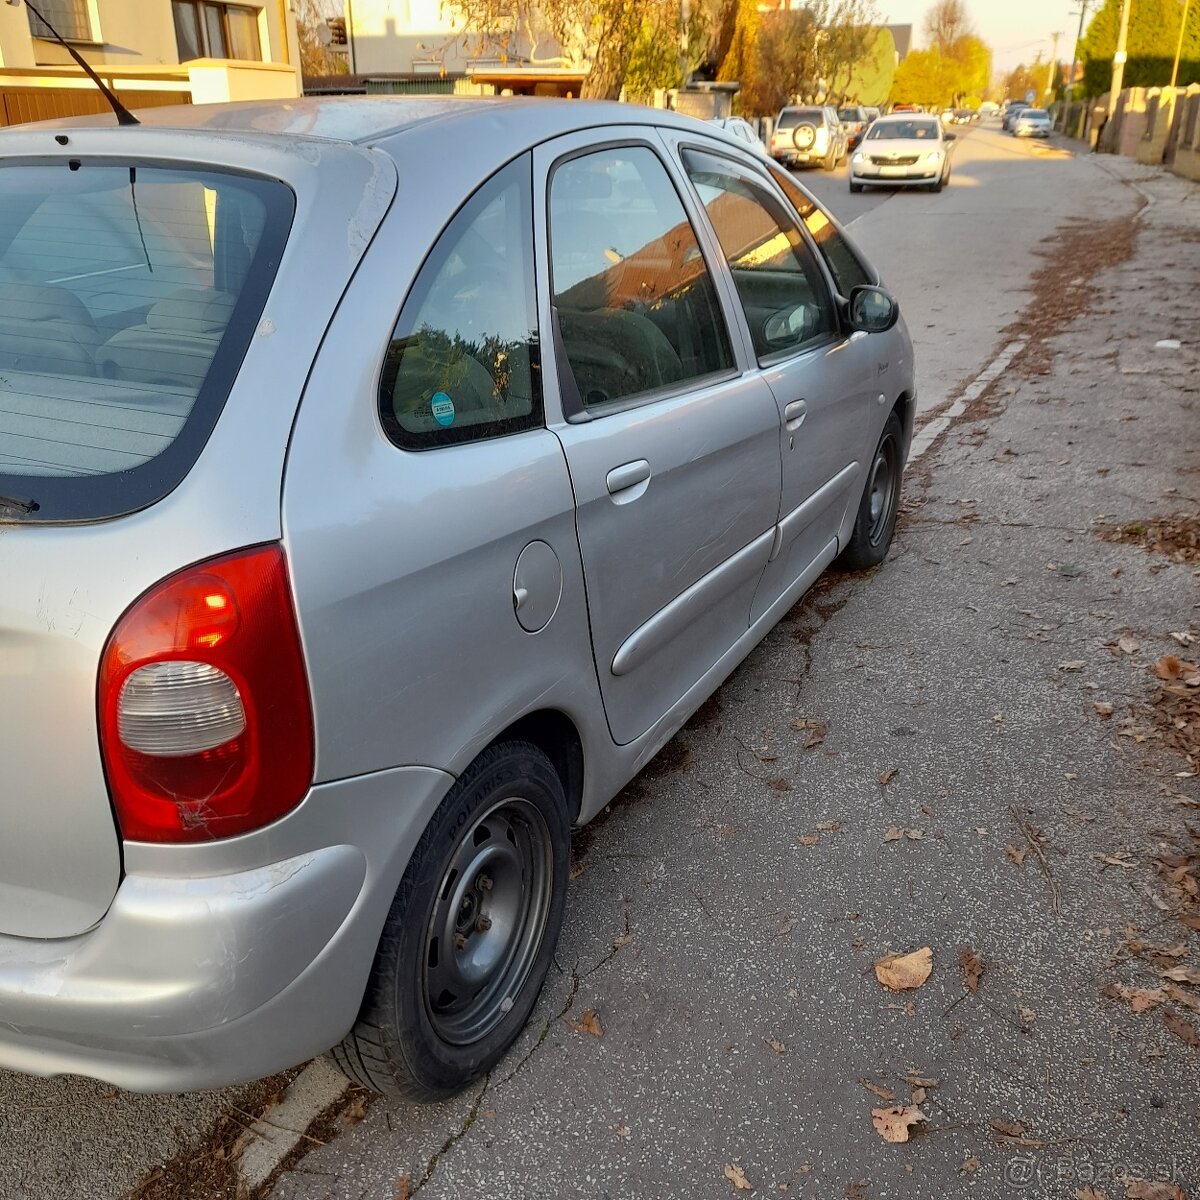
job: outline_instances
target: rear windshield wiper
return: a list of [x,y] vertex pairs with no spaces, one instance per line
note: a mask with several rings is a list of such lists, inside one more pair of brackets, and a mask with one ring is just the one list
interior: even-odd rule
[[38,510],[40,506],[35,500],[0,495],[0,512],[7,510],[13,510],[25,514],[29,514]]

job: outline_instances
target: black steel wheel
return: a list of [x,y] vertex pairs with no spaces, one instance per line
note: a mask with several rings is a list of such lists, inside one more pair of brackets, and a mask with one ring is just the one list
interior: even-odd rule
[[903,470],[903,432],[898,416],[893,412],[888,417],[869,468],[852,535],[841,557],[842,565],[852,569],[863,569],[877,565],[886,556],[894,534],[901,494]]
[[569,869],[570,822],[562,783],[547,756],[530,742],[511,741],[489,748],[464,772],[438,808],[412,854],[385,922],[356,1025],[332,1052],[335,1063],[353,1080],[382,1094],[418,1100],[439,1100],[462,1089],[497,1063],[523,1028],[547,974],[562,923]]

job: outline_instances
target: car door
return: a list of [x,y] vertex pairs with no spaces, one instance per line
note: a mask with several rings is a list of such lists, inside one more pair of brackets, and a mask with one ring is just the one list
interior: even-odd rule
[[[751,604],[770,553],[780,498],[779,415],[772,395],[729,332],[726,309],[733,297],[720,294],[681,195],[681,181],[667,169],[663,145],[651,129],[636,127],[565,137],[539,148],[536,166],[546,200],[543,229],[545,326],[554,332],[547,354],[548,422],[561,441],[573,485],[596,669],[612,736],[622,745],[636,739],[676,706],[748,629]],[[556,389],[561,416],[555,421],[548,403]]]
[[781,418],[782,497],[779,537],[752,612],[755,619],[801,577],[812,577],[837,554],[837,533],[850,502],[857,497],[865,458],[873,447],[865,445],[868,410],[864,384],[865,360],[841,329],[834,299],[818,260],[793,215],[758,166],[685,142],[681,147],[682,162],[702,203],[733,278],[754,356],[776,400]]

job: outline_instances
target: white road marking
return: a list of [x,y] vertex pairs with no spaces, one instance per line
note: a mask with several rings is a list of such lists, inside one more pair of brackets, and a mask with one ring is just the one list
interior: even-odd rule
[[234,1152],[241,1181],[249,1191],[265,1182],[300,1141],[313,1121],[340,1098],[350,1085],[346,1077],[324,1058],[316,1058],[287,1087],[280,1103],[252,1125],[236,1144]]
[[945,410],[924,425],[915,433],[909,455],[909,461],[915,460],[925,453],[935,440],[994,382],[1026,344],[1025,339],[1017,339],[1007,344]]

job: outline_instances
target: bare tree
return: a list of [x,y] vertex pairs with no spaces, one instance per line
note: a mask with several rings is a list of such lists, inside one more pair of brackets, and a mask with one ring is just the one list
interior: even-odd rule
[[341,4],[333,0],[296,0],[294,7],[297,35],[300,53],[302,76],[325,76],[348,72],[347,54],[333,50],[321,40],[321,33],[330,17],[342,15]]
[[956,44],[963,38],[974,33],[973,25],[963,0],[938,0],[925,16],[924,29],[932,45],[944,54],[951,53]]

